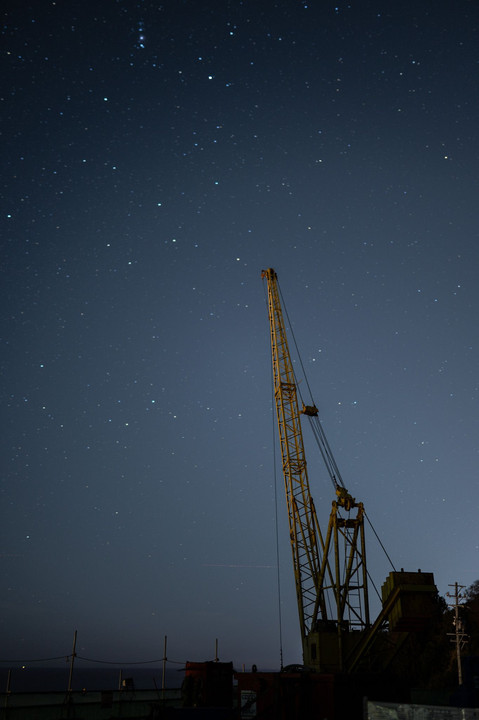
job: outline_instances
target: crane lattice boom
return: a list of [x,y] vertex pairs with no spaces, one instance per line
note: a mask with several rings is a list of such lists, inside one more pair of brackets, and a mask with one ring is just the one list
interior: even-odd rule
[[[275,405],[279,432],[296,590],[297,596],[304,662],[318,669],[342,668],[343,634],[350,629],[362,629],[369,625],[364,529],[364,512],[362,503],[356,503],[342,483],[333,457],[318,418],[318,411],[315,405],[304,406],[299,410],[296,382],[289,350],[275,271],[271,268],[261,273],[267,284],[268,308],[270,328]],[[336,491],[326,534],[323,538],[310,490],[300,417],[301,413],[317,424],[316,437]],[[338,642],[331,642],[331,633],[336,633]],[[353,510],[357,510],[355,518],[350,516]]]

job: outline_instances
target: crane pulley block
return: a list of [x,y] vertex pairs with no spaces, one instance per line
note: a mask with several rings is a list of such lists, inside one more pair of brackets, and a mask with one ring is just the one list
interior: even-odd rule
[[307,416],[313,417],[317,417],[318,415],[318,408],[314,405],[305,405],[304,402],[301,411],[301,413]]

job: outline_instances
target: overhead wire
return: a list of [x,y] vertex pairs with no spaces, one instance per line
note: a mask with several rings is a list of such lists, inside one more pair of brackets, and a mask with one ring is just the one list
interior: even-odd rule
[[[121,665],[125,666],[142,665],[160,663],[164,660],[163,658],[159,659],[143,661],[123,662],[114,661],[100,660],[89,658],[84,657],[76,654],[76,658],[84,661],[89,662],[101,664],[114,665]],[[167,660],[166,662],[175,662],[173,661]]]
[[[82,661],[100,664],[124,666],[145,665],[159,663],[163,662],[166,659],[162,658],[152,660],[134,661],[125,662],[94,659],[81,656],[75,653],[74,658]],[[16,659],[0,659],[0,663],[18,664],[27,665],[38,663],[44,663],[52,661],[61,660],[69,663],[73,655],[71,654],[45,658],[40,658],[24,660]],[[176,664],[185,665],[185,661],[176,661],[167,659],[166,662]]]
[[15,659],[17,660],[5,659],[0,659],[0,663],[22,664],[23,665],[28,664],[32,664],[40,662],[45,663],[43,662],[48,662],[58,660],[64,660],[69,661],[69,655],[62,655],[58,656],[46,658],[42,658],[23,660]]

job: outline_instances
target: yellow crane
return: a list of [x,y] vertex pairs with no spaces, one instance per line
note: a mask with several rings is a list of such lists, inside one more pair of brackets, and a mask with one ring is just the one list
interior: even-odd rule
[[[318,416],[318,410],[314,402],[309,405],[298,403],[298,389],[289,350],[276,272],[271,267],[261,273],[266,282],[271,343],[274,394],[284,477],[293,563],[303,650],[303,663],[319,672],[341,671],[370,624],[369,611],[363,504],[352,497],[344,485]],[[322,532],[310,490],[301,423],[301,414],[310,421],[335,492],[326,533]]]

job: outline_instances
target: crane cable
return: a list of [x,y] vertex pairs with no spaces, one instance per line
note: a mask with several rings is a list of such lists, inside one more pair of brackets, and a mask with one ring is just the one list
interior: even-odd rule
[[[313,433],[335,489],[340,485],[345,488],[344,484],[320,420],[318,416],[308,416]],[[284,299],[277,279],[278,288],[284,313],[287,319],[290,332],[301,368],[303,376],[309,392],[311,404],[316,407],[304,366]],[[366,512],[363,512],[381,548],[394,571],[397,571],[379,536]],[[295,382],[302,404],[305,405],[299,384],[293,368],[293,373],[295,378]],[[371,579],[371,581],[379,597],[377,589]]]
[[[273,367],[271,364],[271,405],[273,456],[273,479],[274,495],[275,517],[275,533],[276,555],[277,577],[278,611],[279,645],[280,665],[280,669],[283,670],[283,650],[282,627],[282,612],[281,589],[280,564],[279,535],[278,510],[278,492],[276,450],[276,433],[274,411],[275,404],[274,385]],[[268,307],[268,299],[265,291],[266,306]]]
[[[338,477],[341,485],[344,487],[339,471],[335,462],[328,442],[321,424],[318,417],[307,416],[310,421],[317,421],[310,423],[318,446],[328,471],[335,491],[338,486],[336,479]],[[287,309],[278,279],[276,278],[277,285],[282,307],[288,323],[290,334],[292,338],[297,357],[301,366],[302,374],[308,389],[311,404],[315,406],[311,388],[306,373],[293,328]],[[304,401],[300,386],[294,368],[292,367],[295,385],[303,406],[307,404]],[[329,606],[328,609],[330,615],[332,615],[332,599],[330,594],[326,593],[325,599]],[[272,373],[272,385],[274,394],[274,382]],[[275,401],[273,394],[273,406]],[[323,439],[322,443],[319,438]]]
[[[345,486],[330,447],[323,428],[318,416],[313,417],[309,416],[310,422],[315,439],[329,473],[335,491],[340,486],[345,488]],[[290,332],[301,368],[302,374],[307,386],[311,405],[316,407],[308,379],[287,309],[278,280],[277,282],[279,292],[284,313],[288,322]],[[303,407],[307,404],[304,400],[299,383],[293,368],[293,373],[295,378],[295,382]]]
[[396,573],[396,569],[381,540],[365,510],[364,509],[364,514],[374,534],[380,545],[390,564],[394,572],[395,570]]
[[320,420],[318,416],[313,417],[308,416],[314,437],[319,448],[325,464],[328,470],[335,491],[339,486],[346,488],[333,455]]
[[[282,308],[284,309],[284,313],[288,322],[290,333],[293,339],[294,344],[296,351],[297,356],[301,365],[302,373],[306,383],[309,392],[309,396],[311,400],[311,403],[314,403],[311,388],[308,381],[302,360],[296,340],[292,326],[287,309],[278,280],[277,281],[278,289],[281,300]],[[305,404],[303,398],[299,385],[296,378],[296,375],[293,370],[297,387],[302,403]]]
[[[280,565],[279,536],[278,511],[278,499],[277,476],[276,449],[274,418],[274,413],[272,412],[273,446],[273,454],[274,494],[275,518],[276,563],[277,567],[277,581],[278,603],[279,644],[280,662],[280,669],[283,670],[283,651],[282,628],[282,613],[281,590]],[[272,394],[272,410],[274,407],[274,389],[272,385],[273,396]]]

